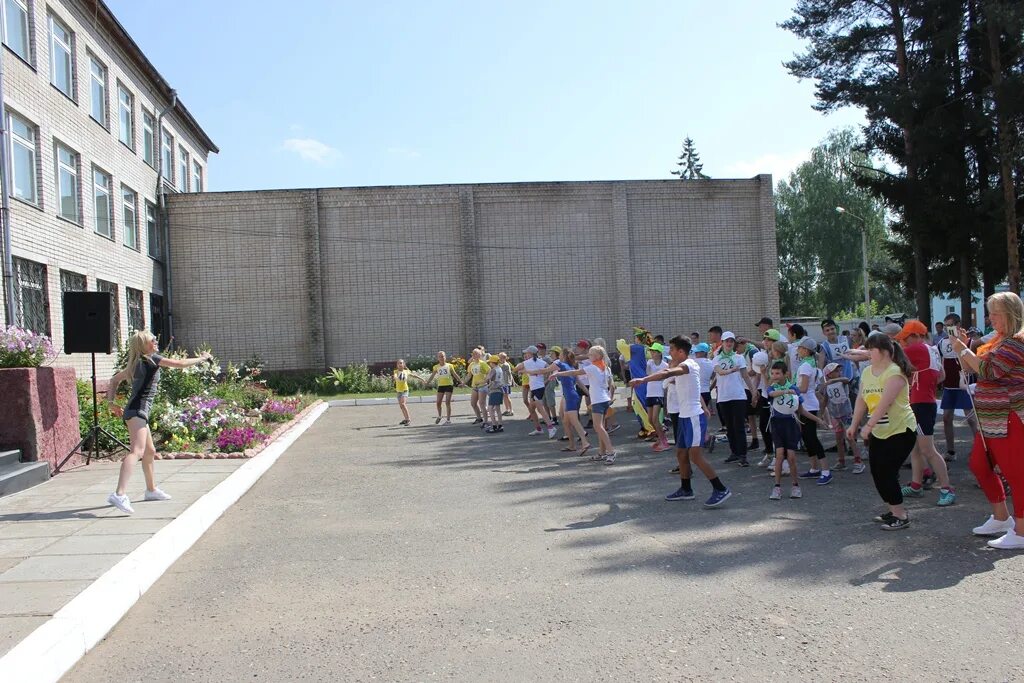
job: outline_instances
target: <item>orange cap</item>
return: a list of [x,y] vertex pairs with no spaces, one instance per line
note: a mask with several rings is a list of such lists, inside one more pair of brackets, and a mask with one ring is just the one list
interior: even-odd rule
[[928,328],[920,320],[907,320],[901,330],[896,336],[897,340],[902,341],[911,335],[916,335],[924,337],[928,336]]

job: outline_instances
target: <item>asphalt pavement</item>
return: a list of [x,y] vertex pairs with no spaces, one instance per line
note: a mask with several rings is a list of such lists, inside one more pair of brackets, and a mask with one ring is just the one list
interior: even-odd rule
[[937,490],[909,503],[913,525],[904,531],[882,531],[870,518],[882,510],[868,474],[841,472],[829,487],[806,485],[802,500],[769,501],[770,480],[763,469],[723,466],[724,446],[711,457],[735,495],[720,509],[701,508],[711,486],[696,474],[697,501],[667,503],[662,497],[677,487],[671,453],[656,454],[622,430],[614,436],[621,455],[612,467],[558,451],[563,444],[530,435],[522,417],[510,418],[506,434],[485,434],[470,424],[468,404],[459,403],[454,426],[433,425],[432,405],[413,404],[414,426],[399,428],[397,406],[331,408],[148,592],[113,631],[64,678],[68,681],[386,681],[825,680],[1011,681],[1024,679],[1023,554],[992,550],[970,532],[989,512],[961,457],[951,468],[960,499],[951,509],[934,506]]

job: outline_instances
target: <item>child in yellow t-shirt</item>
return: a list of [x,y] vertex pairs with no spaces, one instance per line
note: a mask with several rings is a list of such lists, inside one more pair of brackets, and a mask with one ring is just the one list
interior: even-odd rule
[[405,426],[411,425],[411,421],[407,406],[407,401],[409,394],[409,382],[413,379],[423,381],[421,377],[407,368],[404,359],[398,359],[393,373],[393,377],[398,403],[404,419],[399,424]]

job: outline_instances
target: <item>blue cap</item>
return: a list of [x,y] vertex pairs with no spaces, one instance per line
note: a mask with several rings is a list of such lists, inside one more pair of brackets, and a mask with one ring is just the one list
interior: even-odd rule
[[693,347],[693,352],[698,353],[702,352],[706,353],[710,352],[711,348],[709,344],[702,342]]

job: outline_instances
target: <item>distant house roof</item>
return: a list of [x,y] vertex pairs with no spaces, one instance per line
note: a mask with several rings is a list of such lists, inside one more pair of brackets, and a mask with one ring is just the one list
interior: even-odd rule
[[[95,17],[112,35],[129,57],[136,62],[146,76],[154,82],[162,95],[170,102],[174,90],[153,65],[107,6],[102,0],[82,0],[83,5],[92,10]],[[184,120],[189,129],[209,152],[219,153],[219,149],[180,100],[178,98],[173,111]]]

